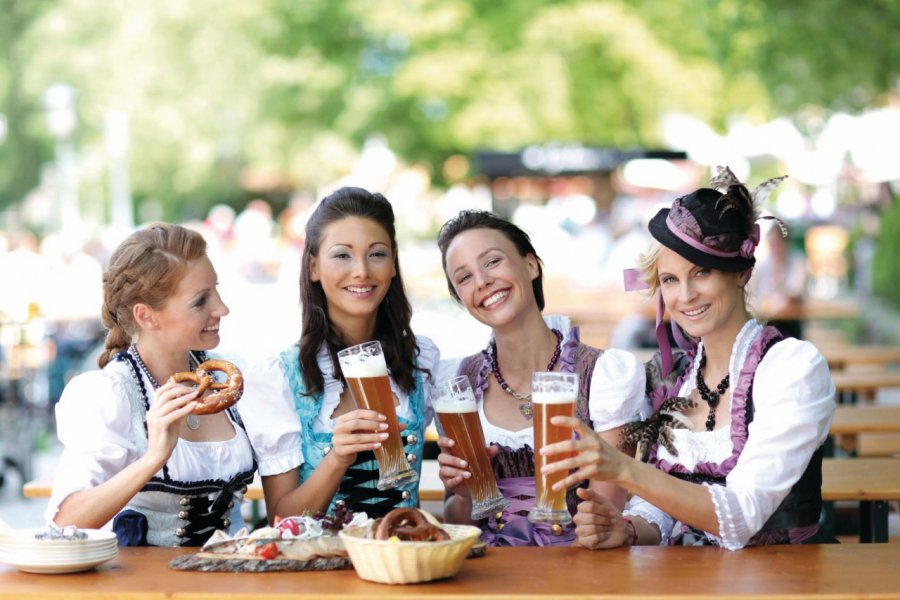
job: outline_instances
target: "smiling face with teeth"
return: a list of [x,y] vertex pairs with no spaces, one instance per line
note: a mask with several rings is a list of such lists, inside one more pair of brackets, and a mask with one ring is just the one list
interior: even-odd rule
[[531,253],[521,257],[516,247],[502,232],[488,228],[474,228],[459,233],[448,246],[446,252],[446,272],[458,297],[469,313],[482,323],[494,327],[506,322],[512,322],[529,309],[539,312],[532,284],[539,274],[536,258]]
[[153,321],[157,324],[152,334],[164,337],[167,346],[176,352],[186,352],[192,350],[209,350],[218,346],[220,340],[219,327],[221,318],[229,313],[229,309],[224,303],[217,290],[217,273],[206,255],[187,263],[184,275],[178,284],[174,293],[160,310],[152,311]]
[[329,224],[325,229],[316,255],[310,257],[309,268],[311,281],[319,282],[326,298],[329,318],[341,331],[348,332],[363,329],[374,329],[378,308],[387,293],[392,280],[396,275],[394,251],[389,233],[375,220],[353,216],[348,216]]
[[745,278],[741,273],[720,271],[697,266],[670,249],[663,247],[657,259],[660,289],[666,306],[673,319],[691,336],[707,338],[710,334],[735,337],[749,317],[746,307],[744,290]]

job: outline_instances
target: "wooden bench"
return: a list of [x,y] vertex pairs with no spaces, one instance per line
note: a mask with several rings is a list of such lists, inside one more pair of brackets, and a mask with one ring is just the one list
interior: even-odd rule
[[889,501],[900,500],[900,458],[861,458],[841,459],[827,458],[823,460],[822,473],[822,501],[858,501],[860,506],[860,542],[888,542],[888,525]]
[[[823,475],[822,496],[824,501],[859,501],[862,525],[860,539],[864,542],[874,541],[879,542],[887,541],[888,501],[900,499],[900,458],[874,458],[834,459],[828,458],[823,461]],[[443,500],[443,488],[437,474],[437,460],[424,461],[420,491],[421,502],[439,502]],[[48,498],[52,490],[52,480],[33,480],[23,486],[23,494],[29,498]],[[245,496],[247,500],[257,502],[263,499],[262,487],[258,480],[249,487]]]
[[[420,502],[436,502],[443,501],[444,495],[444,489],[438,475],[438,466],[436,460],[424,460],[423,465],[420,486]],[[24,483],[22,492],[25,497],[37,499],[50,497],[52,490],[52,479],[37,479]],[[264,500],[263,488],[258,474],[249,486],[245,496],[246,500],[257,502]]]
[[850,398],[851,394],[857,394],[864,400],[868,402],[874,402],[877,392],[882,389],[895,388],[900,388],[900,371],[879,371],[875,372],[865,371],[844,371],[832,373],[832,379],[835,385],[838,396],[838,401],[842,403]]
[[819,348],[832,370],[841,370],[851,367],[866,365],[883,367],[894,364],[900,364],[900,347],[879,345],[826,345]]
[[900,453],[900,406],[870,406],[840,405],[836,409],[830,431],[836,442],[847,454],[862,457],[889,456]]

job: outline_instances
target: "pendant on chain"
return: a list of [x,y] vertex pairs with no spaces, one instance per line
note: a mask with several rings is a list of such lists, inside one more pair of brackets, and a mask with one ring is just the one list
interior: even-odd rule
[[518,410],[522,414],[525,419],[531,420],[534,414],[533,403],[531,399],[527,399],[519,404]]
[[201,424],[199,416],[193,414],[189,414],[186,421],[187,425],[190,430],[194,431],[198,430]]

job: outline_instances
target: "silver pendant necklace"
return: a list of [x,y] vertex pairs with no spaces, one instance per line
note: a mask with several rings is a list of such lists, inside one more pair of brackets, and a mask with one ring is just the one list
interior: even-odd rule
[[[158,389],[160,386],[154,377],[144,363],[139,353],[135,344],[132,344],[129,351],[134,357],[139,366],[150,382],[154,390]],[[199,416],[194,414],[190,414],[187,416],[186,423],[188,428],[193,431],[198,430],[201,424]],[[189,358],[189,368],[191,362]]]

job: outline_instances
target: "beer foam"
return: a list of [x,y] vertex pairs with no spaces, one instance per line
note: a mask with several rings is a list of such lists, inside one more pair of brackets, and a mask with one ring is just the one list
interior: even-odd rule
[[533,392],[532,399],[533,403],[542,404],[553,404],[576,403],[576,394],[572,392]]
[[463,413],[476,412],[477,409],[475,401],[473,397],[467,398],[464,397],[462,400],[452,399],[436,399],[433,403],[434,411],[441,413]]
[[357,354],[345,357],[340,357],[339,360],[344,377],[361,378],[370,378],[384,376],[388,374],[383,355],[369,356],[365,356],[361,354]]

